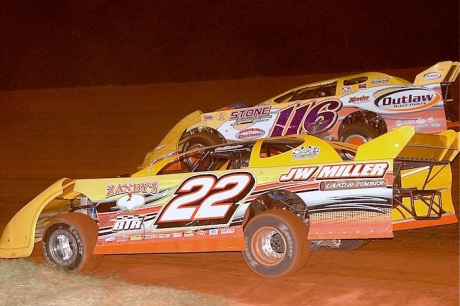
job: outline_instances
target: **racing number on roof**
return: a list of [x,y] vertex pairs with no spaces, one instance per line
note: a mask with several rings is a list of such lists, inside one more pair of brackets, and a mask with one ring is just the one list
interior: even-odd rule
[[251,173],[244,172],[225,174],[219,178],[216,175],[210,174],[195,176],[187,179],[178,188],[174,195],[172,196],[173,200],[166,205],[156,223],[162,228],[161,224],[168,223],[167,227],[180,226],[184,226],[192,221],[209,220],[214,220],[213,224],[227,223],[237,206],[235,204],[245,197],[252,189],[255,183],[255,180]]

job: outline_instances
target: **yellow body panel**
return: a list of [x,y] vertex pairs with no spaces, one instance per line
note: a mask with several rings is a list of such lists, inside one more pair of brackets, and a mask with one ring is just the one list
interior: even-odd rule
[[68,202],[65,192],[72,188],[74,182],[64,178],[56,182],[41,193],[20,210],[10,221],[4,229],[0,243],[0,258],[6,258],[27,257],[31,254],[35,240],[36,225],[40,214],[45,213],[53,213],[62,211]]
[[[278,138],[283,139],[295,138],[299,140],[297,147],[290,151],[269,157],[255,155],[260,149],[265,139],[257,140],[253,148],[249,167],[229,170],[217,170],[206,172],[219,179],[228,174],[246,173],[254,177],[255,195],[248,193],[253,199],[264,192],[274,189],[307,187],[303,190],[318,199],[324,189],[314,187],[324,183],[331,199],[337,194],[349,195],[350,187],[334,186],[335,176],[327,176],[325,180],[317,180],[320,170],[326,167],[330,171],[334,165],[350,169],[359,164],[385,164],[389,167],[386,175],[378,179],[386,181],[390,195],[393,191],[389,188],[398,182],[391,182],[399,172],[399,163],[412,163],[416,160],[422,163],[418,166],[410,167],[401,171],[401,190],[417,190],[421,194],[425,191],[440,198],[442,202],[443,215],[436,219],[436,208],[430,211],[417,193],[413,198],[414,202],[412,214],[406,209],[412,205],[409,198],[403,198],[400,204],[395,202],[392,212],[374,215],[364,224],[351,214],[344,214],[350,230],[354,230],[380,222],[381,237],[391,237],[391,218],[394,226],[401,228],[412,228],[457,222],[451,196],[451,185],[452,181],[450,163],[458,153],[460,133],[448,131],[435,135],[417,134],[411,127],[402,127],[357,147],[355,160],[343,160],[338,153],[342,147],[353,151],[356,146],[325,141],[309,135],[301,135]],[[79,202],[83,195],[95,203],[100,203],[119,200],[127,195],[128,191],[135,193],[142,187],[144,193],[159,198],[147,208],[158,207],[157,213],[170,202],[180,184],[201,173],[175,173],[156,175],[165,167],[177,160],[177,155],[161,159],[148,165],[129,177],[95,179],[59,180],[41,193],[20,210],[7,225],[0,241],[0,258],[26,257],[31,254],[34,242],[40,241],[36,235],[52,217],[62,213],[67,213],[72,201]],[[355,233],[339,231],[342,221],[327,225],[332,234],[327,234],[321,226],[323,219],[319,213],[310,223],[311,227],[309,239],[351,239],[362,238]],[[351,189],[361,191],[357,184],[375,182],[367,173],[361,174],[358,166],[357,177],[338,175],[337,179],[352,185]],[[317,153],[301,158],[294,158],[296,149],[301,150],[307,149]],[[234,245],[241,249],[241,239],[235,236]],[[237,144],[228,144],[230,150],[239,148]],[[425,221],[414,220],[419,217],[430,217]],[[310,177],[302,176],[311,169]],[[434,165],[430,170],[430,163]],[[379,188],[380,192],[386,188]]]
[[[181,144],[187,140],[181,137],[203,131],[212,132],[228,142],[301,134],[312,134],[326,140],[337,140],[344,135],[339,134],[347,126],[356,123],[364,124],[367,120],[375,122],[385,122],[374,129],[379,134],[398,128],[401,124],[415,127],[417,131],[423,131],[427,133],[438,133],[450,127],[455,127],[458,123],[455,116],[447,116],[447,105],[453,102],[450,98],[441,94],[443,85],[454,83],[460,72],[460,62],[445,61],[438,63],[418,74],[413,84],[401,78],[378,72],[367,72],[324,80],[296,87],[256,105],[237,108],[231,106],[212,112],[204,113],[198,111],[191,114],[179,122],[170,132],[156,149],[148,153],[141,167],[145,167],[162,156],[181,151]],[[358,119],[363,111],[373,119]]]

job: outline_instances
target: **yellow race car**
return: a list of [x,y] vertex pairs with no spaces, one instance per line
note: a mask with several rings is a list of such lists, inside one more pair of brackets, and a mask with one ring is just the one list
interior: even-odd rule
[[[51,265],[74,272],[91,272],[101,263],[104,254],[235,251],[241,251],[247,264],[254,272],[264,276],[281,276],[298,270],[306,263],[311,251],[321,247],[342,250],[355,249],[368,239],[391,238],[395,230],[433,226],[458,222],[451,198],[451,162],[459,151],[459,133],[449,130],[436,135],[415,133],[413,127],[401,127],[357,147],[346,143],[328,141],[309,135],[296,135],[222,144],[198,149],[159,159],[133,174],[112,178],[90,179],[61,179],[45,190],[20,210],[7,225],[0,240],[0,258],[30,257],[34,243],[41,241],[44,258]],[[343,158],[347,153],[356,156],[353,161]]]
[[179,122],[151,154],[156,155],[164,155],[175,151],[182,152],[201,146],[208,146],[220,143],[299,134],[314,135],[326,140],[336,140],[349,143],[360,144],[401,126],[413,126],[418,133],[438,133],[447,129],[458,127],[459,117],[458,101],[454,100],[450,87],[456,80],[460,71],[460,62],[444,61],[436,64],[418,74],[412,83],[401,78],[378,72],[369,72],[345,76],[304,85],[288,91],[254,106],[236,104],[213,112],[205,113],[197,110]]

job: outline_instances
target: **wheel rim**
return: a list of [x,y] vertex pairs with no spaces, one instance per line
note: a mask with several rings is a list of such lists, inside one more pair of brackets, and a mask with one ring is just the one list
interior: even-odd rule
[[272,266],[277,264],[284,258],[285,254],[286,242],[283,236],[277,231],[270,227],[265,227],[257,230],[254,235],[252,241],[252,249],[255,257],[258,262],[262,263],[267,266]]
[[59,229],[51,234],[48,244],[50,255],[55,262],[60,266],[65,267],[69,266],[74,263],[77,257],[78,253],[78,247],[77,242],[74,236],[69,232],[65,230]]
[[[189,170],[193,170],[191,168],[194,164],[199,158],[196,155],[192,154],[182,160],[184,161],[187,168],[189,168]],[[191,151],[197,149],[201,149],[206,147],[205,145],[198,143],[194,144],[193,144],[186,149],[186,151]]]
[[365,137],[361,135],[355,134],[356,135],[351,135],[345,139],[344,140],[343,142],[352,144],[356,145],[360,145],[368,141],[369,140]]
[[200,143],[198,143],[190,145],[187,149],[187,151],[191,151],[197,149],[205,148],[206,146]]

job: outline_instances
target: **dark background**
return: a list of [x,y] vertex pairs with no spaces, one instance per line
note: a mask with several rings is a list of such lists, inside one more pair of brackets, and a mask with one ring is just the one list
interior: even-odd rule
[[259,76],[277,76],[377,70],[394,68],[427,67],[444,60],[459,61],[459,0],[426,1],[352,1],[348,0],[300,1],[269,1],[231,0],[227,1],[179,0],[158,1],[150,0],[111,1],[107,0],[89,1],[66,0],[62,1],[1,1],[0,6],[0,91],[46,88],[111,85],[128,85],[167,82],[181,82],[203,80],[234,79]]

